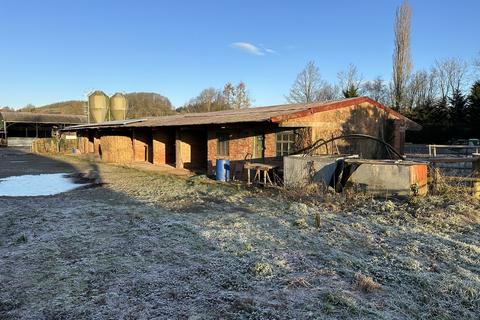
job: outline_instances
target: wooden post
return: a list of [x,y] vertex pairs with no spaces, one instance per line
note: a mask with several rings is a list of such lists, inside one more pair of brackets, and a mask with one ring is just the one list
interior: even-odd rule
[[[476,158],[478,159],[472,163],[473,171],[473,175],[472,175],[475,179],[472,184],[473,190],[473,194],[474,198],[479,199],[480,199],[480,158]],[[475,156],[479,157],[480,155],[480,154],[473,154],[474,158]]]
[[135,131],[136,130],[132,129],[132,141],[133,157],[133,161],[134,163],[136,159],[136,155],[135,140]]
[[176,137],[175,144],[176,154],[175,165],[177,169],[183,169],[184,167],[182,156],[181,144],[182,144],[181,138],[181,134],[180,129],[176,129]]
[[433,180],[432,182],[433,186],[433,190],[434,194],[438,194],[440,189],[440,170],[435,165],[433,168],[433,175],[432,173]]

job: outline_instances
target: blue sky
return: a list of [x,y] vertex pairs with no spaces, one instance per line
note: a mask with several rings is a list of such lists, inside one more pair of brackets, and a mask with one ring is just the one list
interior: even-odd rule
[[[167,96],[177,108],[206,87],[222,87],[225,82],[245,81],[256,106],[282,103],[295,77],[309,60],[315,60],[325,80],[336,81],[336,73],[351,63],[355,63],[365,79],[381,75],[385,80],[390,78],[393,43],[393,23],[395,10],[402,0],[270,1],[178,1],[102,1],[0,0],[0,106],[21,107],[30,103],[38,106],[63,100],[84,99],[87,92],[93,89],[101,89],[108,93],[119,91],[152,91]],[[435,59],[454,56],[472,60],[480,50],[479,25],[480,0],[410,0],[413,9],[412,32],[412,54],[415,69],[429,67]]]

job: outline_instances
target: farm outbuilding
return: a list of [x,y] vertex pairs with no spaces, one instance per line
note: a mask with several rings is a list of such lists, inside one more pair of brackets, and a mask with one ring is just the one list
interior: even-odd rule
[[[400,152],[402,152],[406,130],[420,130],[421,126],[389,108],[367,97],[359,97],[322,103],[300,104],[292,104],[235,110],[229,110],[206,113],[193,113],[151,118],[109,122],[73,126],[66,129],[76,131],[79,138],[79,149],[81,153],[94,153],[100,156],[103,160],[121,163],[136,162],[147,162],[156,165],[170,165],[180,168],[204,171],[211,175],[215,172],[216,159],[226,159],[231,161],[232,174],[238,178],[243,178],[243,163],[249,161],[280,165],[284,156],[306,147],[320,139],[326,140],[346,134],[357,133],[367,134],[390,143]],[[335,143],[328,144],[317,150],[318,153],[330,153],[334,151],[342,153],[355,153],[365,158],[380,159],[386,156],[384,146],[374,141],[354,140],[339,140]]]
[[13,146],[31,146],[33,138],[45,138],[52,137],[56,131],[62,129],[67,126],[82,124],[87,123],[87,117],[79,115],[47,114],[24,112],[0,111],[0,138],[6,145]]

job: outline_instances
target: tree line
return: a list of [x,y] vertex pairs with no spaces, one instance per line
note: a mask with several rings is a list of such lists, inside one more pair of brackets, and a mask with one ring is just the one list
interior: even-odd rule
[[367,96],[396,110],[415,121],[423,125],[424,129],[419,133],[409,133],[408,139],[413,142],[445,142],[457,138],[480,137],[480,55],[471,62],[455,57],[435,60],[429,69],[413,71],[413,64],[410,52],[410,40],[412,9],[406,0],[397,9],[394,25],[394,51],[392,57],[392,76],[389,82],[378,76],[370,80],[364,80],[357,68],[354,64],[349,64],[345,70],[338,72],[336,83],[330,83],[322,79],[320,72],[314,61],[308,62],[304,69],[299,73],[286,98],[290,103],[309,103],[361,96]]
[[252,100],[244,82],[239,82],[237,85],[227,82],[222,89],[217,89],[212,87],[202,90],[199,95],[189,100],[186,104],[181,107],[176,109],[176,111],[181,113],[202,112],[208,112],[235,109],[241,109],[250,107],[252,103]]
[[[241,109],[251,107],[252,100],[244,82],[240,82],[235,85],[228,81],[221,90],[212,87],[202,90],[199,95],[191,99],[181,107],[175,109],[170,100],[166,97],[157,93],[147,92],[135,92],[126,94],[128,101],[129,107],[127,111],[127,118],[132,119],[137,118],[172,115],[179,113],[206,112],[234,109]],[[75,114],[82,115],[86,114],[86,101],[63,101],[39,107],[29,104],[22,108],[15,110],[9,107],[0,107],[0,111],[12,111],[61,114]]]

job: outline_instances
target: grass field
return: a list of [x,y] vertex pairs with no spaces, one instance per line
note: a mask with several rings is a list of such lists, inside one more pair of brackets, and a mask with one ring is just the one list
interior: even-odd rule
[[103,164],[94,164],[72,158],[55,158],[57,162],[67,163],[77,170],[98,170],[105,184],[94,188],[85,188],[54,196],[29,198],[0,198],[0,319],[55,319],[106,318],[141,319],[153,318],[204,319],[218,318],[253,319],[347,319],[477,319],[480,312],[480,203],[465,196],[456,194],[403,200],[377,199],[361,195],[297,195],[275,190],[246,189],[242,186],[216,184],[202,177],[182,178]]

